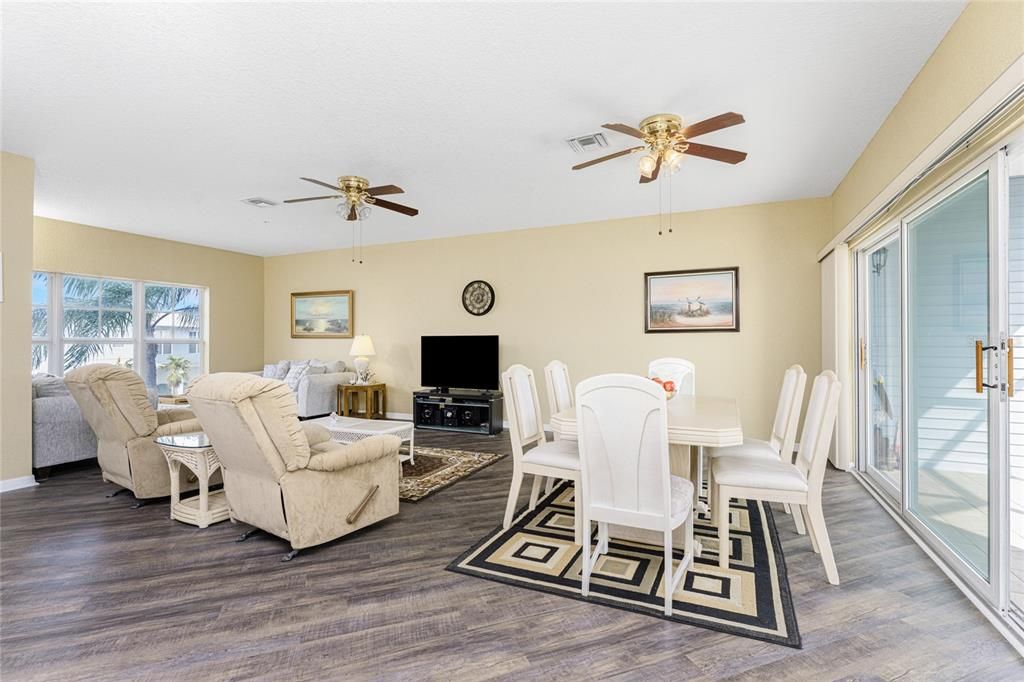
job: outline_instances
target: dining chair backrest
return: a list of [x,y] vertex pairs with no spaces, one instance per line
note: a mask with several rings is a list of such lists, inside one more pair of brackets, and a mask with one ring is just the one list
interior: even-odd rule
[[587,379],[576,387],[576,403],[583,503],[591,519],[651,529],[662,529],[669,518],[671,505],[666,397],[663,388],[646,378],[627,374],[606,374]]
[[545,436],[533,371],[521,364],[514,364],[501,374],[510,429],[510,435],[515,457],[522,457],[523,448],[535,442],[544,442]]
[[574,393],[570,380],[567,366],[562,361],[554,360],[549,363],[544,368],[549,406],[552,415],[570,408],[574,405]]
[[652,378],[656,377],[663,380],[671,380],[675,383],[678,394],[683,395],[695,395],[695,366],[692,362],[679,358],[666,357],[651,361],[648,367],[648,376]]
[[800,364],[794,364],[788,368],[784,374],[784,379],[780,392],[779,400],[770,438],[770,443],[783,457],[784,461],[791,462],[799,419],[800,411],[805,390],[806,378],[806,373]]
[[820,494],[825,468],[836,420],[841,389],[841,385],[834,372],[827,370],[817,376],[814,380],[805,418],[796,461],[797,468],[807,477],[809,489],[812,494]]

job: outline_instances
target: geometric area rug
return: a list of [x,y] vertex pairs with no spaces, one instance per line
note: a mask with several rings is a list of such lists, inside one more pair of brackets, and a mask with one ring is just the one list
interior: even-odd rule
[[[506,455],[438,448],[415,446],[415,465],[407,461],[402,463],[402,477],[400,481],[399,498],[404,501],[416,502],[445,488],[502,459]],[[408,453],[407,447],[403,446],[402,451],[403,455]]]
[[[533,511],[523,508],[508,531],[499,526],[452,562],[447,570],[533,590],[639,613],[662,619],[801,649],[801,644],[785,564],[771,508],[765,502],[731,499],[730,566],[726,571],[719,568],[717,531],[705,514],[697,517],[694,532],[703,549],[673,595],[673,616],[665,616],[662,575],[663,547],[611,537],[608,554],[602,556],[592,574],[590,595],[584,599],[581,593],[582,548],[573,541],[573,483],[564,482],[537,504]],[[678,548],[674,558],[681,559],[685,554]]]

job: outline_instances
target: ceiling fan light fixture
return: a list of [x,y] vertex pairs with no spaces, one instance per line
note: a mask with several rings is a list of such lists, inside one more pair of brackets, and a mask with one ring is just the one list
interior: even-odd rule
[[335,211],[337,215],[343,219],[347,217],[349,210],[348,204],[347,200],[338,203]]
[[674,171],[678,170],[682,162],[684,154],[675,149],[668,149],[665,153],[663,159],[664,164],[668,166],[671,171]]
[[371,213],[371,208],[368,204],[358,208],[358,215],[361,220],[365,220],[369,218]]
[[657,165],[657,160],[653,155],[648,154],[641,157],[639,161],[639,167],[640,173],[647,177],[651,177]]

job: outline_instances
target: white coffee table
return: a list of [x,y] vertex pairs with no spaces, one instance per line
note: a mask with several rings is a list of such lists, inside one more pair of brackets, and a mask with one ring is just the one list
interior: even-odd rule
[[409,455],[400,455],[400,461],[408,461],[414,464],[414,424],[410,422],[383,420],[372,420],[333,415],[307,420],[307,422],[322,425],[330,431],[332,440],[342,443],[353,443],[372,436],[385,434],[396,435],[403,441],[409,441]]

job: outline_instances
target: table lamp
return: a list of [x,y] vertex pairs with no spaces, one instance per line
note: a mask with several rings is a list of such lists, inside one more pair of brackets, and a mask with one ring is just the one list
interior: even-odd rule
[[368,381],[369,356],[373,356],[376,354],[372,340],[369,335],[359,335],[354,338],[350,351],[350,355],[355,357],[354,363],[357,373],[357,383],[365,385]]

